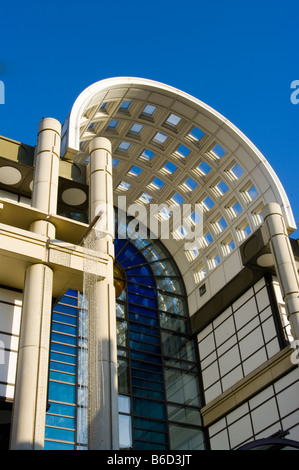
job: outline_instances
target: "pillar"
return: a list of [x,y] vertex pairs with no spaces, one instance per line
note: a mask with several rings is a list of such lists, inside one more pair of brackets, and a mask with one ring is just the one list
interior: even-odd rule
[[276,271],[281,287],[283,299],[285,303],[291,327],[292,334],[295,339],[299,339],[299,278],[293,253],[286,229],[281,209],[278,203],[271,203],[266,206],[263,211],[264,225],[266,232],[266,242],[269,242],[275,265]]
[[[44,443],[45,421],[47,401],[49,357],[50,333],[52,303],[53,271],[45,264],[40,263],[28,267],[26,271],[24,287],[16,380],[10,446],[14,450],[35,450],[43,449]],[[60,143],[60,124],[54,119],[47,118],[41,121],[38,130],[38,137],[36,150],[32,202],[32,206],[46,213],[44,219],[34,222],[29,229],[34,232],[50,238],[55,236],[55,227],[46,220],[46,214],[56,214],[58,187]]]
[[119,444],[118,433],[118,397],[117,364],[116,321],[115,304],[115,292],[113,280],[114,248],[113,242],[114,232],[112,169],[111,142],[104,138],[95,138],[90,144],[89,184],[90,190],[90,223],[102,211],[102,215],[95,227],[95,249],[107,255],[106,275],[104,279],[95,281],[89,300],[89,369],[88,373],[89,401],[89,426],[88,449],[93,450],[107,450],[118,449]]

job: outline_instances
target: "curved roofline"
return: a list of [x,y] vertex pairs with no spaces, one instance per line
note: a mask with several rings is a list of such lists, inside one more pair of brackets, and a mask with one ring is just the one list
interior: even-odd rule
[[162,94],[182,99],[188,105],[202,112],[206,117],[236,140],[248,153],[252,159],[262,164],[274,183],[282,203],[282,207],[288,231],[291,232],[297,228],[289,201],[285,191],[280,181],[272,167],[263,155],[253,143],[233,124],[221,114],[206,104],[191,95],[169,85],[148,79],[133,77],[116,77],[101,80],[92,84],[82,91],[75,101],[71,111],[65,124],[67,126],[66,147],[79,152],[79,141],[80,119],[86,109],[90,106],[97,104],[97,96],[105,92],[121,86],[128,87],[136,85],[141,88],[155,89]]

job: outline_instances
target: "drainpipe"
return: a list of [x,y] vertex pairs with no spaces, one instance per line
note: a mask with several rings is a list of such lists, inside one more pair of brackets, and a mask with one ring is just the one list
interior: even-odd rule
[[269,243],[273,257],[275,266],[287,312],[291,327],[292,334],[295,339],[299,339],[299,278],[293,253],[287,232],[280,206],[276,203],[270,203],[263,210],[264,224],[262,232],[266,243]]

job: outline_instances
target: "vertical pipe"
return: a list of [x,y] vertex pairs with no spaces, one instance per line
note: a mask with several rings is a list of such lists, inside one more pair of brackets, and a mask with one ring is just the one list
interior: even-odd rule
[[113,280],[114,246],[113,247],[114,228],[112,169],[111,142],[104,138],[95,138],[90,144],[90,167],[89,171],[90,199],[90,223],[102,210],[102,216],[96,227],[95,249],[109,256],[106,268],[106,275],[104,279],[96,281],[89,300],[89,401],[89,450],[105,450],[118,449],[118,404],[117,359],[115,298],[115,292]]
[[266,206],[263,211],[264,223],[265,223],[266,235],[268,239],[273,257],[278,278],[281,286],[283,299],[285,303],[294,339],[299,339],[299,281],[298,274],[294,257],[286,229],[281,209],[279,205],[275,203],[271,203]]

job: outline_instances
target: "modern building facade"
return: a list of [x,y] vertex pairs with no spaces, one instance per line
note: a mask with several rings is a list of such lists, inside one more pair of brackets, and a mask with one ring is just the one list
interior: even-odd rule
[[99,81],[79,94],[64,124],[52,118],[43,118],[38,126],[36,147],[0,137],[0,443],[2,449],[188,450],[260,448],[299,448],[298,406],[299,402],[298,371],[299,318],[298,241],[289,237],[297,228],[286,193],[274,171],[261,153],[233,124],[207,105],[177,89],[150,80],[123,77]]

